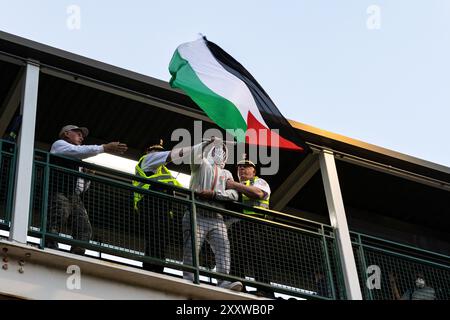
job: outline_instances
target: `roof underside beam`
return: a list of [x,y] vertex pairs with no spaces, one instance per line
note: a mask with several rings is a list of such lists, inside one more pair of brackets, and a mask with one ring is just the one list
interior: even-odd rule
[[315,174],[320,168],[318,154],[310,153],[292,173],[280,187],[275,191],[271,197],[271,202],[274,210],[278,211],[282,211],[284,208],[291,200],[306,184]]
[[[396,167],[379,163],[347,154],[337,151],[333,150],[337,161],[338,160],[342,161],[363,167],[383,173],[418,183],[420,183],[432,187],[441,189],[446,191],[450,191],[450,183],[445,181],[439,180],[397,168]],[[314,148],[312,150],[320,150]]]
[[21,66],[25,66],[26,64],[25,60],[19,59],[19,58],[2,51],[0,51],[0,61],[17,65]]
[[23,75],[23,70],[20,70],[17,75],[13,82],[9,92],[0,110],[0,137],[3,137],[6,131],[8,126],[17,110],[19,108],[21,96],[21,91],[23,83],[22,81]]
[[55,77],[93,88],[116,95],[156,107],[204,121],[212,123],[212,120],[200,111],[185,107],[185,106],[170,102],[145,94],[137,92],[93,79],[87,78],[80,75],[72,74],[73,73],[42,66],[41,72]]

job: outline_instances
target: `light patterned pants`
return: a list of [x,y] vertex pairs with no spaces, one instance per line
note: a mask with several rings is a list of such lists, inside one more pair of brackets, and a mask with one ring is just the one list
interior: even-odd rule
[[75,194],[69,195],[67,198],[64,194],[58,193],[52,200],[50,210],[50,214],[48,222],[48,232],[53,233],[67,233],[67,229],[71,229],[74,239],[85,241],[89,241],[92,236],[92,229],[87,212],[79,195]]
[[[229,274],[230,270],[230,245],[228,237],[227,228],[224,222],[222,215],[204,210],[201,208],[197,208],[197,227],[196,234],[197,252],[199,252],[202,245],[205,240],[208,242],[214,254],[216,265],[216,271],[220,273]],[[184,246],[183,263],[191,266],[193,262],[192,255],[192,245],[191,226],[190,213],[186,213],[183,217],[183,222],[182,222]],[[184,279],[194,280],[193,273],[184,271],[183,276]]]

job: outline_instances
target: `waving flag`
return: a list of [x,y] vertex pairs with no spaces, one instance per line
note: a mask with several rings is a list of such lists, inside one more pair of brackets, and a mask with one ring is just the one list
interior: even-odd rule
[[[238,142],[246,142],[250,144],[264,145],[300,151],[305,151],[310,148],[302,141],[286,119],[282,115],[273,102],[264,90],[244,67],[220,47],[203,37],[195,41],[181,44],[174,53],[168,69],[172,76],[170,83],[171,87],[179,88],[185,91],[198,106],[219,126],[224,129],[233,129]],[[271,130],[278,129],[279,135]]]

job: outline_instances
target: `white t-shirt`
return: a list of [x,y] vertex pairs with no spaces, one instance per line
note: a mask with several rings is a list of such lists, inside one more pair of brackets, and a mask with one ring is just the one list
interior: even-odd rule
[[104,149],[102,145],[75,145],[61,139],[54,142],[51,148],[50,153],[54,154],[58,154],[73,157],[79,159],[83,159],[91,157],[99,154],[104,152]]
[[[104,149],[102,145],[75,145],[68,142],[62,139],[55,141],[52,145],[50,152],[52,154],[62,155],[72,157],[78,159],[83,159],[91,157],[99,154],[104,152]],[[90,181],[82,178],[77,178],[75,189],[75,192],[79,194],[87,190],[90,185]],[[79,171],[82,172],[82,168],[80,166]]]
[[258,177],[255,181],[253,185],[263,191],[265,195],[263,199],[266,200],[268,199],[271,193],[271,190],[269,184],[263,179]]
[[[238,201],[238,195],[237,191],[230,189],[226,189],[226,181],[229,179],[234,180],[232,175],[229,171],[211,163],[208,159],[203,158],[203,148],[208,142],[203,142],[192,147],[191,160],[191,172],[190,189],[195,191],[212,190],[216,193],[215,200]],[[216,181],[214,185],[212,184]]]

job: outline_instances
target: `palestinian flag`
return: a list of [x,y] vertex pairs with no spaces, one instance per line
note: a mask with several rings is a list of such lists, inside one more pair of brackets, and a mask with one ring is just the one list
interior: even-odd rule
[[[169,66],[169,70],[172,76],[170,83],[171,87],[183,89],[191,98],[217,125],[226,130],[234,130],[237,141],[251,144],[264,145],[299,151],[305,151],[309,150],[308,146],[302,141],[286,119],[282,115],[265,91],[242,65],[218,46],[204,37],[195,41],[182,44],[176,49]],[[278,129],[279,135],[271,130]]]

